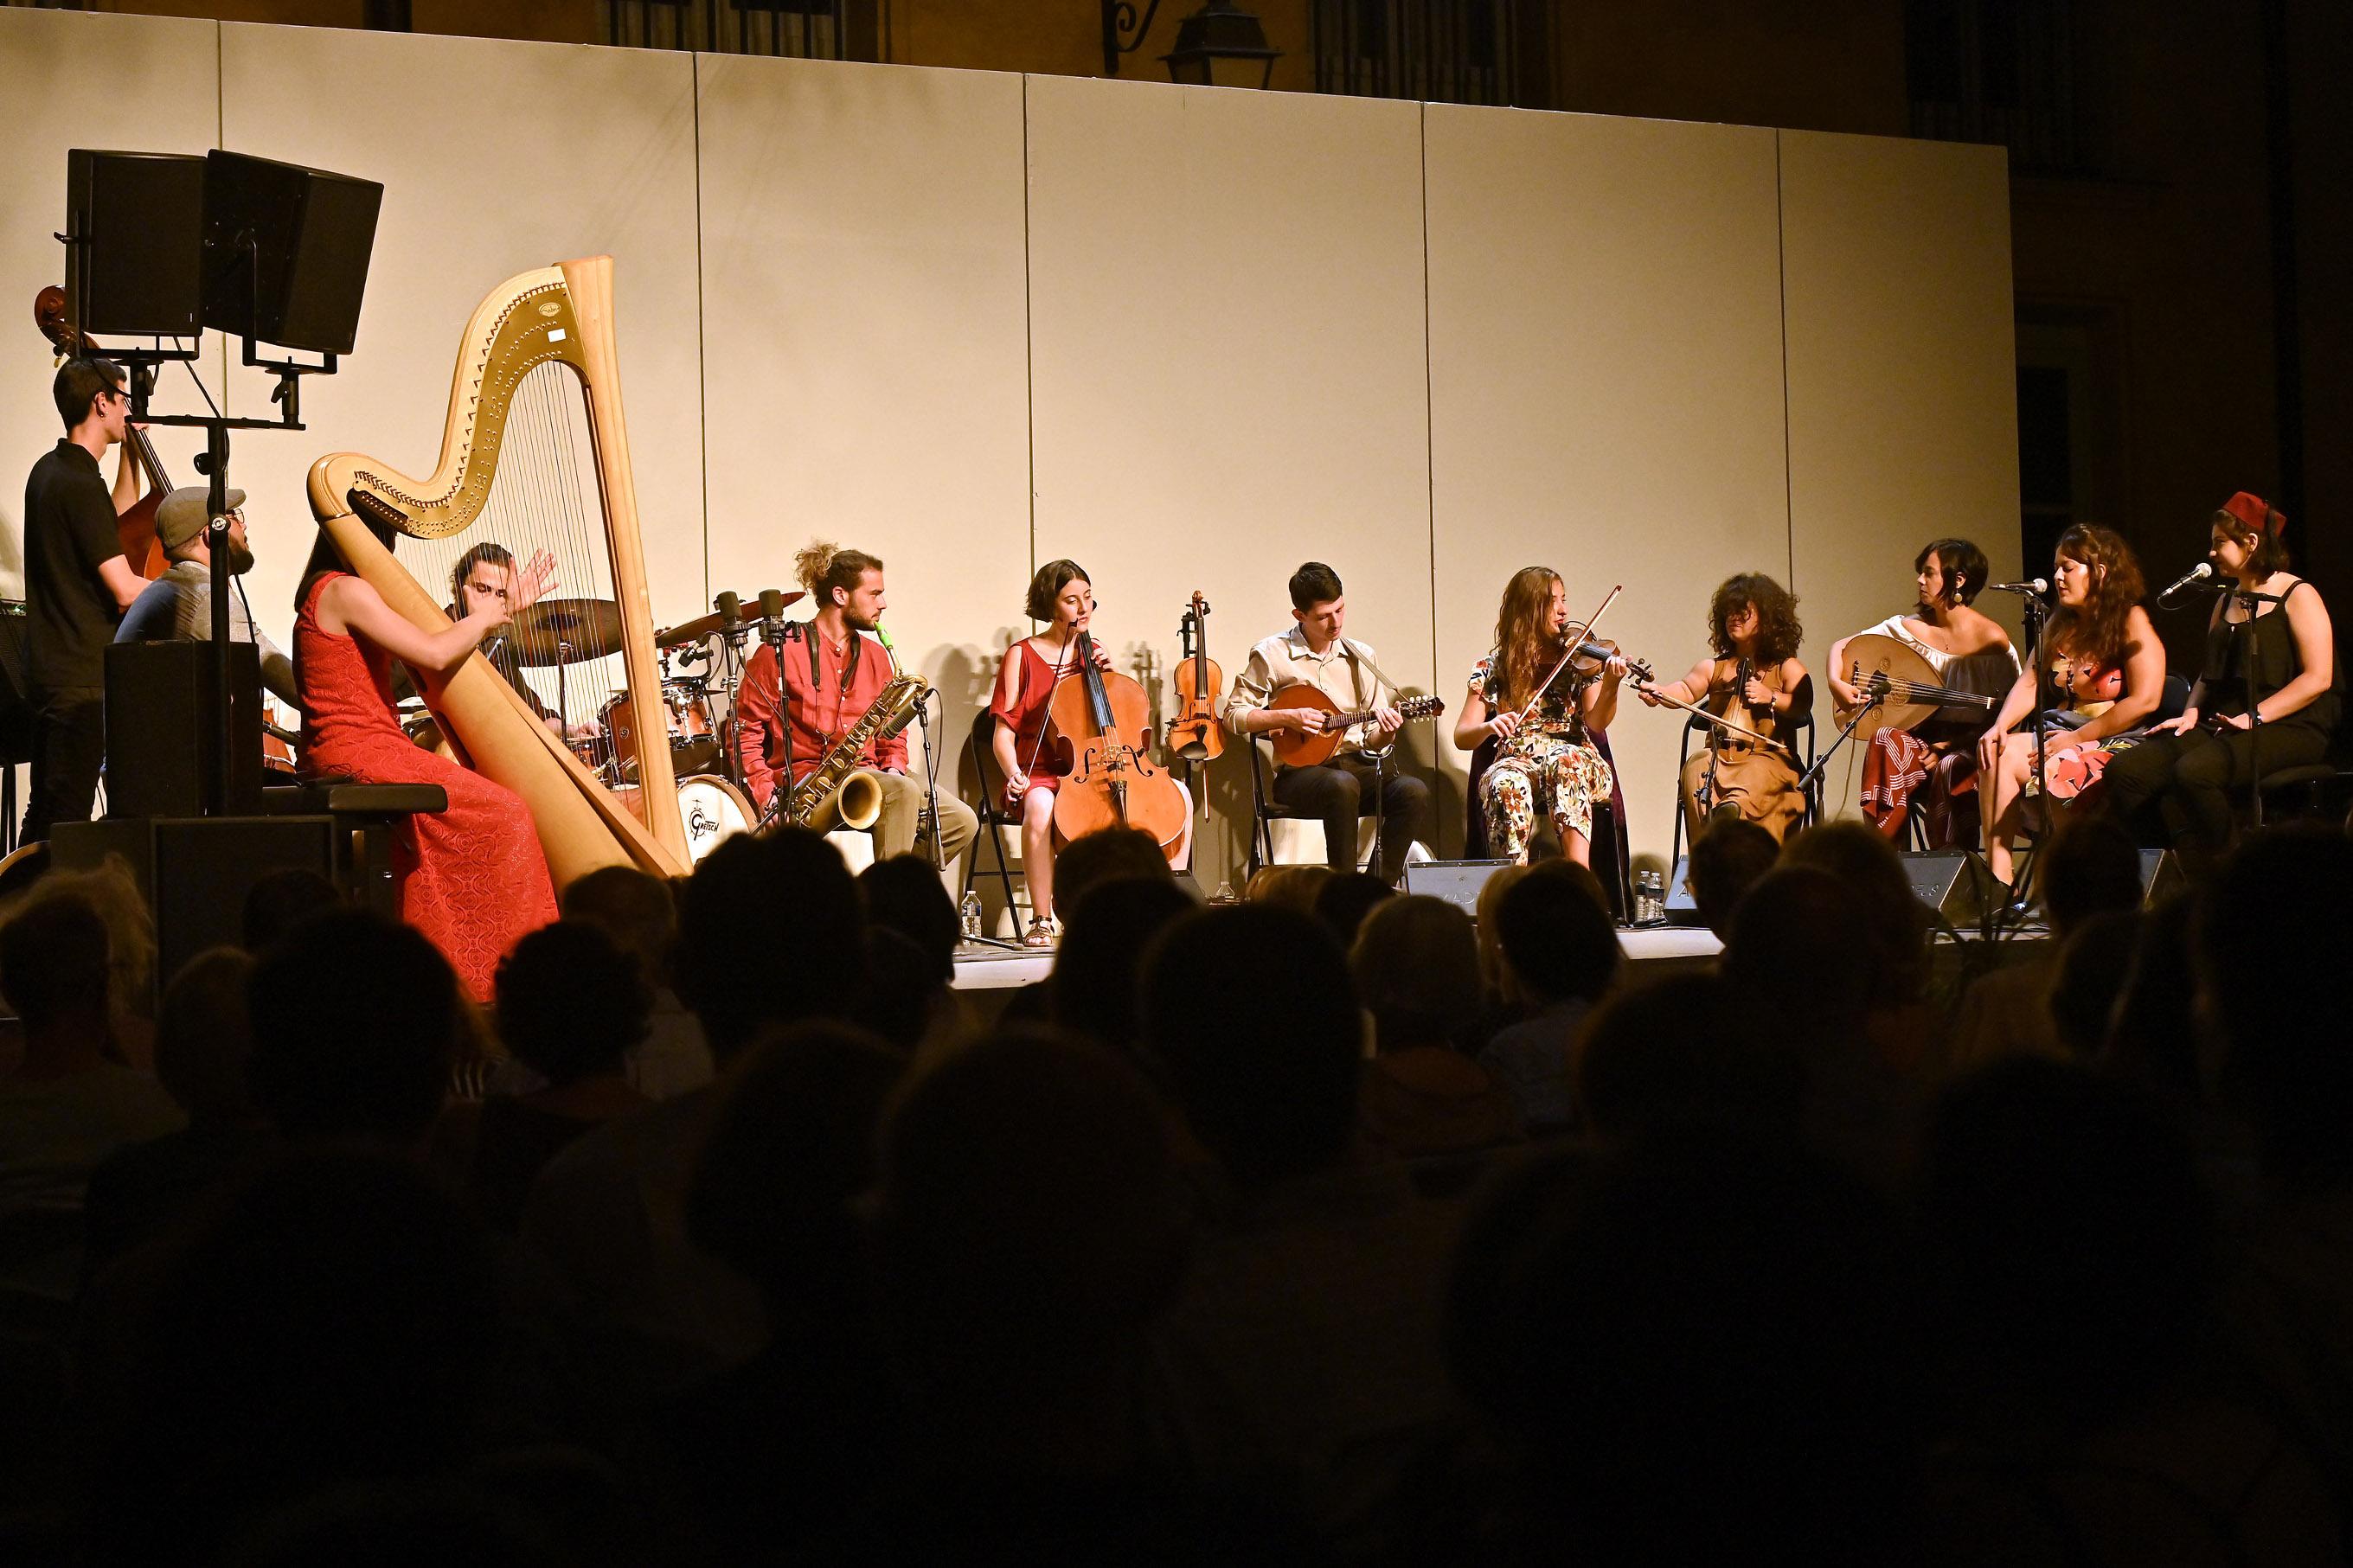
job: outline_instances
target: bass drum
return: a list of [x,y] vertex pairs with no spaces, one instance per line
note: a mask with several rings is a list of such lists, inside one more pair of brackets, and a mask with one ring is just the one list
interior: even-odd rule
[[748,799],[735,784],[722,776],[699,775],[681,778],[677,784],[681,816],[685,828],[691,862],[699,862],[724,839],[749,830],[755,817]]

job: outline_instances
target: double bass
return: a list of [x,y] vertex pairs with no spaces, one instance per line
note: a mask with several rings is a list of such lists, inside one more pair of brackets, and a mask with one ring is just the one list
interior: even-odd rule
[[[161,463],[146,430],[126,423],[126,440],[134,458],[149,477],[150,490],[117,519],[118,540],[125,559],[141,577],[153,581],[168,567],[155,529],[155,511],[174,487]],[[37,327],[62,355],[72,356],[101,356],[107,352],[82,334],[67,315],[67,298],[63,289],[52,284],[37,291],[33,309]]]
[[1068,767],[1055,792],[1053,835],[1058,847],[1105,828],[1126,826],[1146,831],[1173,864],[1180,854],[1189,815],[1184,792],[1170,776],[1149,760],[1148,699],[1141,685],[1131,678],[1099,668],[1092,638],[1081,629],[1075,646],[1076,678],[1060,683],[1050,699],[1045,740],[1060,751]]

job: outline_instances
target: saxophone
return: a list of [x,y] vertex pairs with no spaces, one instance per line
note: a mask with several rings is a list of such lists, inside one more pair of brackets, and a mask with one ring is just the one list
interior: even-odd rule
[[857,766],[858,760],[870,744],[894,736],[911,721],[931,689],[920,676],[902,674],[893,679],[861,717],[829,749],[815,769],[786,793],[779,816],[781,821],[822,833],[842,828],[863,830],[871,827],[880,816],[882,785],[878,774]]

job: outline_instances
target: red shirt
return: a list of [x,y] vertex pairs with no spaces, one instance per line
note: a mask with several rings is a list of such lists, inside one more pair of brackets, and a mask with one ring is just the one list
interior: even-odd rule
[[[776,662],[773,649],[763,644],[747,661],[735,705],[735,743],[754,806],[765,809],[786,754],[785,724],[788,719],[793,780],[797,783],[813,770],[827,752],[878,700],[895,673],[890,654],[871,636],[857,633],[839,655],[821,635],[805,622],[789,629],[785,644],[784,720],[780,720]],[[861,753],[861,765],[903,773],[909,757],[904,731],[879,743],[870,743]],[[857,656],[844,689],[844,668],[853,648]],[[816,675],[811,679],[810,649],[815,648]]]

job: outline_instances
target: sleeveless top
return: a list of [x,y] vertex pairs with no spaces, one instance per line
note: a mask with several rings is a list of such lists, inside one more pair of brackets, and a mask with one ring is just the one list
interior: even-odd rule
[[[1767,709],[1752,708],[1745,701],[1738,679],[1738,660],[1718,658],[1711,662],[1709,684],[1699,704],[1711,713],[1728,719],[1769,738],[1778,737],[1781,717]],[[1755,748],[1756,742],[1746,737],[1710,726],[1705,742],[1710,748],[1745,752]],[[1756,676],[1776,695],[1785,692],[1779,663],[1757,668]]]
[[[2284,601],[2270,613],[2255,616],[2251,623],[2218,618],[2210,626],[2200,678],[2204,685],[2204,710],[2225,717],[2248,711],[2249,675],[2253,676],[2257,700],[2274,694],[2302,673],[2304,667],[2288,622]],[[2336,729],[2340,707],[2341,670],[2333,670],[2331,689],[2295,713],[2273,722],[2305,725],[2327,731]],[[2287,590],[2290,595],[2310,584],[2301,578]]]

